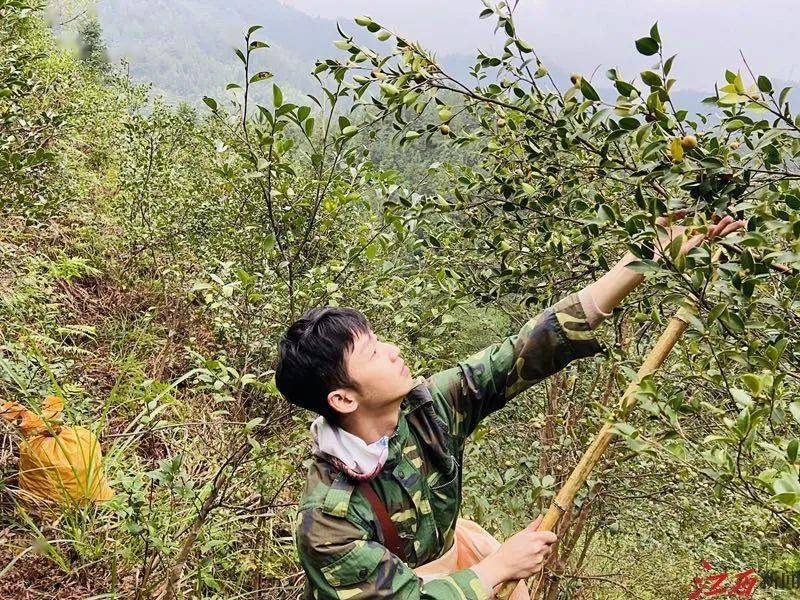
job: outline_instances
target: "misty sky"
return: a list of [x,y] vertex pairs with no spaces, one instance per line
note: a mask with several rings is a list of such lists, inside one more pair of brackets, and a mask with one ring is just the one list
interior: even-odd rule
[[[672,75],[678,79],[680,89],[711,90],[715,81],[722,81],[725,67],[746,71],[739,55],[740,48],[756,73],[777,79],[800,81],[800,5],[797,0],[596,0],[520,0],[517,16],[518,28],[524,38],[533,44],[545,62],[551,60],[565,70],[589,74],[601,64],[595,78],[604,78],[606,68],[617,66],[628,80],[651,65],[651,59],[636,53],[633,43],[636,38],[646,35],[651,24],[657,19],[667,55],[678,53]],[[483,4],[476,0],[283,0],[287,4],[312,15],[348,20],[359,14],[368,15],[390,28],[404,33],[440,53],[473,53],[475,48],[492,49],[492,21],[477,19]]]

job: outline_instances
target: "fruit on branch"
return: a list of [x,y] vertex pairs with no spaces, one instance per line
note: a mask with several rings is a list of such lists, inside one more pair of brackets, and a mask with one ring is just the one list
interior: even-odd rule
[[688,134],[681,139],[681,145],[684,150],[690,150],[695,148],[699,145],[697,139],[694,135]]
[[570,80],[573,85],[579,85],[582,79],[581,75],[577,73],[572,73],[570,77]]
[[440,127],[440,132],[444,135],[449,135],[451,131],[449,126],[446,124],[442,124]]
[[501,117],[497,119],[496,124],[499,128],[505,127],[507,122],[506,119]]

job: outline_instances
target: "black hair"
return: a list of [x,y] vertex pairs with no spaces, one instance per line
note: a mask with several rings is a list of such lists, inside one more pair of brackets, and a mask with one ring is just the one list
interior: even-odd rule
[[372,327],[361,311],[345,307],[316,307],[307,311],[288,328],[279,341],[279,354],[275,372],[276,387],[288,402],[322,415],[332,423],[336,423],[337,413],[327,402],[327,395],[331,390],[342,387],[359,390],[359,386],[348,374],[345,359],[346,353],[352,352],[357,334],[367,335]]

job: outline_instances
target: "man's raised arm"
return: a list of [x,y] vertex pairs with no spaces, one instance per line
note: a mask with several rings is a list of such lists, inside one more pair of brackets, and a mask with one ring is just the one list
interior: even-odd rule
[[557,372],[576,359],[593,355],[602,351],[602,347],[595,337],[592,331],[608,313],[601,313],[595,304],[587,287],[579,292],[570,294],[526,322],[518,332],[458,363],[456,367],[432,375],[429,379],[430,390],[448,405],[450,432],[459,437],[466,437],[473,431],[481,419],[505,405],[509,400],[537,382]]
[[[432,375],[428,380],[432,393],[445,403],[449,413],[451,433],[465,438],[473,431],[482,418],[503,406],[508,400],[542,379],[557,372],[574,359],[590,356],[603,350],[591,332],[645,277],[626,266],[637,258],[628,251],[607,273],[578,292],[569,295],[527,322],[518,333],[473,355],[453,368]],[[745,226],[747,222],[727,216],[691,236],[687,227],[672,223],[684,216],[685,211],[658,218],[655,223],[661,228],[652,260],[661,261],[667,246],[674,240],[681,239],[680,253],[684,254],[710,238],[724,237]]]

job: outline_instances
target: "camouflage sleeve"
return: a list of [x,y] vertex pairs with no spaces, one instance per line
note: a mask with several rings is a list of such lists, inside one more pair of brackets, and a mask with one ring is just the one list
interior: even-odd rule
[[577,293],[572,293],[543,311],[523,325],[519,332],[474,354],[454,367],[435,374],[429,378],[432,395],[444,401],[450,421],[450,430],[460,437],[466,437],[476,428],[481,419],[505,405],[507,401],[537,382],[557,372],[574,360],[599,353],[604,349],[594,335]]
[[368,533],[347,519],[330,515],[316,507],[300,511],[297,535],[297,547],[301,563],[307,576],[307,597],[323,600],[360,600],[386,598],[437,600],[488,600],[488,596],[474,571],[467,569],[460,570],[445,578],[435,579],[424,584],[412,569],[382,545],[369,539]]

